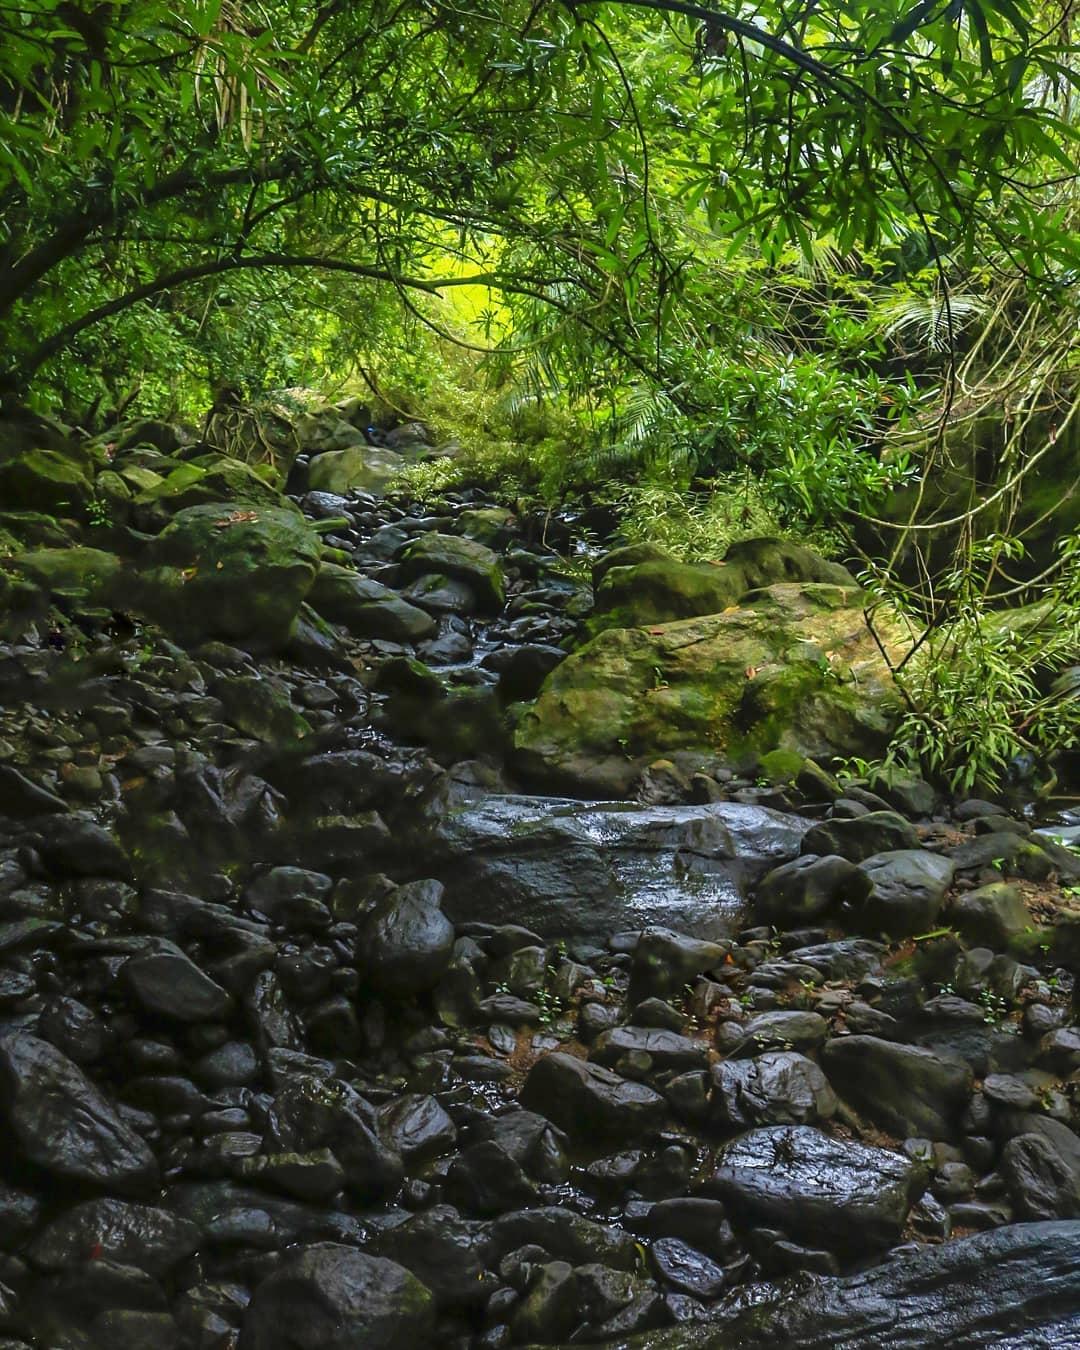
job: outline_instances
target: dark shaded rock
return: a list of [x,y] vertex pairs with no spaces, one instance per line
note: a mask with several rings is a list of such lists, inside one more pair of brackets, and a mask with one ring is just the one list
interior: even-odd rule
[[769,873],[758,886],[755,899],[756,916],[760,922],[786,927],[796,927],[833,912],[843,903],[856,907],[868,897],[872,884],[864,873],[853,863],[837,855],[821,856],[805,854]]
[[961,1059],[919,1047],[899,1044],[871,1036],[856,1035],[830,1041],[823,1050],[822,1062],[831,1083],[853,1107],[887,1130],[903,1137],[915,1135],[935,1139],[951,1139],[958,1130],[960,1118],[971,1096],[973,1080],[971,1069]]
[[872,855],[862,860],[861,867],[872,883],[872,890],[859,911],[859,921],[872,931],[885,933],[891,936],[902,936],[924,932],[932,928],[941,908],[945,893],[952,881],[955,869],[950,859],[918,849],[898,849]]
[[719,1296],[728,1280],[727,1272],[705,1254],[678,1238],[666,1237],[652,1242],[649,1251],[650,1264],[657,1277],[679,1290],[700,1299],[710,1300]]
[[727,945],[691,937],[663,928],[651,927],[641,933],[632,953],[628,998],[633,1003],[648,998],[665,998],[681,993],[687,985],[704,972],[721,966],[729,949]]
[[1080,1172],[1073,1159],[1059,1152],[1045,1135],[1023,1134],[1010,1139],[1003,1150],[1000,1165],[1010,1200],[1017,1215],[1028,1220],[1051,1219],[1070,1219],[1080,1217]]
[[902,817],[892,812],[872,811],[866,815],[853,819],[832,819],[812,827],[803,838],[801,853],[821,856],[836,855],[856,863],[875,854],[888,851],[914,849],[918,847],[918,836],[913,826]]
[[1032,925],[1032,918],[1017,887],[1004,883],[992,883],[974,890],[960,893],[952,899],[949,909],[949,920],[969,942],[987,945],[996,950],[1005,947],[1011,938],[1019,935]]
[[301,1200],[317,1203],[329,1201],[341,1191],[346,1181],[344,1169],[329,1148],[323,1148],[300,1152],[265,1154],[242,1158],[234,1173],[239,1179],[253,1185],[265,1185]]
[[456,1141],[457,1131],[453,1121],[435,1097],[421,1094],[409,1094],[391,1102],[381,1110],[379,1116],[380,1130],[389,1137],[406,1162],[420,1161],[449,1151]]
[[430,532],[417,538],[405,548],[399,561],[402,578],[406,581],[429,574],[445,576],[468,583],[484,611],[495,612],[500,610],[505,600],[505,586],[499,556],[486,546],[465,538]]
[[813,1012],[796,1010],[777,1010],[761,1013],[751,1018],[741,1029],[744,1042],[742,1053],[754,1054],[773,1049],[804,1049],[816,1047],[824,1041],[828,1032],[828,1024],[821,1015]]
[[0,1108],[20,1154],[57,1176],[123,1192],[140,1191],[153,1184],[157,1176],[157,1164],[147,1145],[127,1125],[76,1065],[48,1043],[24,1032],[13,1032],[0,1039]]
[[377,1239],[377,1250],[411,1270],[432,1293],[441,1307],[468,1308],[483,1303],[491,1291],[493,1282],[486,1272],[490,1254],[489,1225],[478,1221],[464,1219],[449,1205],[439,1205],[383,1232]]
[[393,1262],[341,1246],[324,1243],[290,1254],[279,1268],[259,1285],[246,1313],[239,1343],[241,1350],[355,1350],[359,1344],[366,1350],[399,1350],[406,1345],[420,1349],[433,1344],[434,1308],[431,1292],[407,1270]]
[[80,1204],[51,1221],[35,1239],[29,1250],[30,1260],[39,1268],[50,1271],[73,1269],[104,1255],[123,1264],[136,1267],[160,1278],[189,1256],[199,1246],[200,1234],[195,1224],[164,1209],[112,1199],[98,1199]]
[[550,1343],[561,1341],[573,1331],[580,1319],[578,1287],[576,1273],[566,1261],[556,1261],[540,1266],[533,1283],[513,1313],[511,1327],[514,1338],[519,1342]]
[[130,862],[120,846],[104,828],[85,816],[52,816],[37,829],[36,847],[51,873],[65,877],[108,877],[126,880],[131,874]]
[[454,941],[453,926],[440,909],[444,889],[439,882],[427,880],[415,882],[397,888],[377,913],[363,924],[357,946],[357,961],[374,988],[397,995],[415,994],[434,988],[450,960]]
[[185,1023],[220,1020],[227,1015],[232,1005],[231,996],[208,976],[178,948],[168,944],[166,949],[133,958],[122,968],[124,981],[141,1008],[153,1015]]
[[534,1202],[537,1197],[536,1190],[526,1177],[519,1163],[492,1139],[472,1145],[456,1157],[447,1172],[445,1183],[447,1197],[462,1208],[479,1215],[496,1215]]
[[310,604],[323,617],[344,626],[354,635],[403,643],[414,643],[430,637],[436,631],[436,622],[429,614],[405,600],[393,590],[353,570],[323,562],[309,597]]
[[506,1215],[494,1221],[490,1228],[491,1257],[495,1261],[517,1248],[534,1243],[552,1256],[575,1265],[595,1262],[620,1270],[634,1270],[638,1261],[638,1250],[632,1236],[618,1228],[596,1222],[565,1208],[548,1206]]
[[718,1165],[708,1185],[741,1217],[779,1228],[794,1236],[831,1249],[865,1252],[888,1246],[897,1241],[917,1184],[914,1164],[906,1157],[877,1148],[836,1140],[808,1126],[779,1126],[753,1130],[725,1146],[718,1155]]
[[714,1124],[732,1128],[769,1124],[809,1124],[834,1116],[838,1102],[824,1074],[817,1064],[796,1052],[772,1052],[750,1060],[729,1060],[712,1068],[711,1120]]
[[520,1095],[521,1104],[546,1117],[572,1137],[583,1142],[604,1141],[615,1143],[649,1138],[662,1123],[667,1110],[664,1099],[645,1085],[627,1081],[609,1070],[562,1053],[553,1053],[540,1058],[530,1070]]
[[594,1044],[590,1052],[590,1059],[609,1068],[616,1068],[624,1056],[649,1066],[647,1072],[675,1072],[705,1068],[708,1063],[707,1047],[701,1042],[669,1030],[630,1026],[622,1026],[603,1033]]
[[12,765],[0,764],[0,814],[18,818],[24,818],[47,814],[64,813],[69,809],[63,799],[32,781]]

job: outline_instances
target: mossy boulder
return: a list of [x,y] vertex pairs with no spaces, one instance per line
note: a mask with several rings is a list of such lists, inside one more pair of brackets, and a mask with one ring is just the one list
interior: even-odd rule
[[139,492],[134,501],[135,521],[141,528],[153,531],[163,528],[177,512],[189,507],[229,501],[249,507],[276,507],[282,504],[280,493],[256,470],[239,460],[220,455],[210,454],[191,461],[179,463],[165,476]]
[[405,458],[393,451],[364,444],[318,454],[310,462],[307,476],[309,489],[343,496],[354,490],[381,494],[405,466]]
[[46,603],[55,596],[79,597],[94,606],[115,607],[123,590],[121,580],[123,564],[115,554],[92,548],[73,546],[64,548],[39,549],[20,553],[12,564],[14,572],[33,585],[41,594]]
[[58,450],[34,449],[17,454],[0,464],[0,499],[6,508],[43,512],[54,515],[66,515],[81,518],[93,491],[88,464],[82,464],[73,456]]
[[324,561],[310,596],[310,602],[317,613],[330,621],[344,625],[354,635],[400,642],[415,642],[434,635],[437,627],[435,620],[427,613],[404,600],[394,591],[378,582],[363,576],[354,569],[335,565]]
[[401,577],[406,581],[426,575],[440,575],[463,581],[471,588],[481,609],[491,612],[500,611],[505,601],[505,585],[499,556],[491,549],[473,540],[456,536],[432,532],[420,536],[405,547],[400,560]]
[[215,503],[182,509],[149,548],[148,567],[142,570],[132,604],[184,640],[199,641],[208,638],[245,641],[270,649],[287,641],[302,604],[315,581],[320,559],[320,542],[297,508],[278,506],[238,510],[234,503]]
[[[718,756],[734,764],[781,749],[817,759],[873,753],[884,745],[897,713],[897,700],[888,669],[866,624],[858,590],[824,583],[777,583],[721,613],[642,628],[611,629],[597,636],[551,672],[535,704],[520,711],[514,736],[515,761],[531,780],[561,790],[626,794],[645,764],[676,751],[691,751],[713,761]],[[885,640],[899,650],[903,645],[899,627],[878,622]]]
[[826,560],[802,545],[771,538],[757,538],[733,544],[720,561],[688,563],[674,558],[651,545],[636,545],[621,549],[601,560],[594,570],[597,616],[592,627],[637,626],[723,612],[751,591],[782,582],[810,582],[850,587],[856,584],[847,569]]

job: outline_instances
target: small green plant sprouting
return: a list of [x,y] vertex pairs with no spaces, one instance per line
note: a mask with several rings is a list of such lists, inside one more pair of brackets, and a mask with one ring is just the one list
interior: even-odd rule
[[107,499],[99,496],[93,496],[86,502],[86,515],[89,525],[94,528],[107,528],[112,525],[112,517],[111,506]]
[[989,1025],[997,1025],[1008,1015],[1009,1009],[1008,1000],[989,989],[982,989],[978,995],[978,1001],[984,1011],[983,1021]]

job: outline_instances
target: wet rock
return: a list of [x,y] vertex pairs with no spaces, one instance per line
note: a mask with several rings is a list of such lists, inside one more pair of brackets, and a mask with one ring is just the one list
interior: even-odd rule
[[208,976],[178,948],[166,943],[164,949],[128,960],[123,969],[123,979],[135,999],[144,1010],[152,1015],[187,1023],[220,1020],[227,1015],[232,1005],[231,996]]
[[123,849],[103,827],[83,815],[52,816],[37,828],[36,847],[51,873],[65,877],[107,877],[125,880],[131,876],[131,864]]
[[266,1154],[243,1158],[235,1170],[238,1179],[254,1185],[265,1185],[301,1200],[315,1203],[328,1202],[341,1191],[346,1181],[345,1171],[330,1149],[324,1148],[301,1152]]
[[1080,1317],[1080,1287],[1075,1276],[1080,1257],[1080,1222],[1018,1224],[938,1246],[928,1246],[847,1278],[821,1280],[809,1289],[779,1290],[773,1298],[715,1320],[699,1340],[690,1340],[681,1328],[644,1338],[637,1350],[754,1350],[758,1347],[797,1346],[802,1350],[830,1350],[839,1345],[864,1348],[888,1346],[894,1350],[922,1350],[929,1345],[962,1350],[982,1343],[1037,1347],[1065,1346],[1074,1340]]
[[727,1271],[706,1255],[678,1238],[668,1237],[658,1239],[651,1244],[649,1251],[650,1264],[656,1276],[682,1292],[704,1300],[712,1300],[720,1295],[728,1281]]
[[603,1033],[594,1044],[589,1058],[606,1067],[616,1068],[624,1058],[649,1065],[648,1073],[678,1072],[705,1068],[708,1063],[708,1050],[703,1043],[668,1030],[631,1026],[623,1026]]
[[396,1350],[405,1345],[421,1348],[433,1344],[434,1310],[431,1292],[401,1265],[345,1247],[324,1243],[290,1254],[279,1268],[259,1285],[245,1315],[239,1344],[240,1350],[353,1350],[359,1343],[367,1350]]
[[456,1157],[447,1172],[445,1183],[447,1197],[462,1208],[478,1215],[494,1215],[533,1203],[537,1197],[536,1190],[526,1177],[520,1165],[492,1139],[472,1145]]
[[866,874],[853,863],[836,855],[820,857],[812,854],[806,854],[770,872],[761,882],[755,896],[756,915],[760,922],[785,927],[796,927],[836,911],[842,903],[857,908],[869,895],[872,884]]
[[1022,1134],[1009,1140],[1002,1153],[1000,1168],[1013,1208],[1018,1216],[1027,1220],[1080,1218],[1080,1171],[1074,1157],[1062,1154],[1044,1134]]
[[853,819],[833,819],[814,826],[808,831],[802,842],[802,853],[824,856],[838,855],[852,862],[858,863],[876,854],[892,851],[917,849],[918,836],[913,825],[894,812],[872,811],[866,815]]
[[527,1244],[536,1244],[551,1256],[574,1265],[598,1263],[623,1271],[636,1269],[639,1252],[632,1236],[618,1228],[596,1222],[565,1208],[546,1206],[507,1215],[495,1220],[490,1227],[491,1258],[496,1261],[504,1255]]
[[63,799],[34,782],[12,765],[0,764],[0,814],[18,818],[22,818],[67,812],[68,808]]
[[0,1038],[0,1108],[20,1154],[58,1177],[124,1192],[138,1192],[153,1184],[157,1176],[157,1164],[147,1145],[122,1121],[119,1115],[76,1065],[48,1043],[21,1031]]
[[663,928],[651,927],[641,933],[632,953],[628,999],[634,1003],[649,998],[665,998],[682,993],[687,985],[704,972],[722,966],[728,951],[727,944],[705,941]]
[[796,1010],[777,1010],[756,1015],[741,1027],[743,1046],[742,1053],[756,1054],[766,1050],[783,1048],[806,1049],[816,1047],[824,1041],[828,1032],[828,1024],[820,1014]]
[[492,1290],[492,1281],[485,1271],[491,1260],[489,1226],[479,1221],[463,1219],[453,1207],[439,1204],[427,1212],[415,1215],[381,1234],[376,1241],[378,1251],[407,1267],[431,1291],[440,1307],[470,1308],[483,1303]]
[[924,932],[932,928],[941,908],[945,893],[952,881],[955,869],[951,860],[922,850],[899,849],[875,854],[862,860],[861,867],[872,883],[872,890],[859,911],[859,922],[874,932],[883,932],[891,936],[902,936]]
[[[491,796],[444,817],[417,841],[447,886],[446,912],[454,921],[523,922],[545,937],[572,934],[605,942],[612,932],[661,925],[696,937],[721,938],[741,922],[749,888],[760,875],[797,851],[806,822],[764,808],[724,803],[704,806],[656,807],[515,796]],[[671,989],[648,989],[662,997]]]
[[200,1237],[197,1225],[162,1208],[110,1199],[83,1202],[51,1221],[35,1238],[27,1254],[37,1267],[49,1271],[73,1269],[103,1256],[122,1264],[136,1267],[161,1279],[196,1250]]
[[374,988],[397,995],[415,994],[434,988],[450,960],[454,942],[454,928],[441,909],[443,886],[435,881],[419,881],[397,888],[376,914],[363,924],[357,946],[358,962]]
[[380,1113],[380,1129],[386,1133],[407,1163],[419,1162],[449,1151],[456,1141],[457,1131],[453,1121],[435,1097],[421,1094],[409,1094],[388,1104]]
[[625,1080],[609,1070],[562,1053],[553,1053],[540,1058],[530,1070],[520,1095],[522,1105],[544,1116],[562,1129],[572,1138],[586,1143],[594,1140],[615,1143],[640,1140],[651,1136],[662,1123],[666,1112],[664,1099],[645,1085]]
[[733,1128],[770,1124],[809,1124],[831,1118],[837,1110],[837,1100],[824,1074],[817,1064],[796,1052],[772,1052],[747,1060],[729,1060],[712,1068],[711,1120],[717,1126]]
[[725,1146],[718,1155],[718,1166],[708,1184],[735,1212],[827,1248],[860,1252],[884,1248],[897,1241],[916,1187],[916,1169],[909,1159],[882,1149],[836,1140],[808,1126],[778,1126],[753,1130]]
[[523,1343],[551,1343],[560,1341],[568,1337],[580,1320],[578,1287],[575,1271],[566,1261],[556,1261],[540,1266],[533,1283],[524,1298],[514,1312],[511,1325],[514,1338]]
[[853,1107],[884,1128],[903,1137],[915,1135],[936,1139],[950,1139],[956,1134],[960,1118],[971,1097],[973,1077],[970,1067],[961,1059],[920,1047],[899,1044],[872,1036],[856,1035],[830,1041],[823,1051],[822,1062],[831,1083]]

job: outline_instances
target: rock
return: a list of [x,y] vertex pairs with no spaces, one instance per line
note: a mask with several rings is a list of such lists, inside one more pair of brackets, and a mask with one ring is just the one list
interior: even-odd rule
[[68,809],[67,804],[59,797],[28,778],[12,765],[0,764],[0,814],[18,818],[24,818],[46,814],[65,813]]
[[376,1240],[378,1252],[406,1266],[430,1290],[441,1307],[468,1308],[484,1302],[491,1290],[491,1277],[486,1275],[485,1267],[490,1263],[490,1243],[488,1225],[479,1221],[463,1219],[452,1206],[438,1205],[383,1232]]
[[214,681],[213,694],[224,704],[224,717],[242,733],[255,739],[272,743],[290,742],[301,739],[311,731],[310,723],[293,708],[288,693],[274,682],[261,676],[231,675]]
[[346,1181],[344,1169],[330,1149],[323,1148],[299,1152],[268,1154],[242,1158],[234,1171],[240,1180],[256,1185],[265,1185],[301,1200],[317,1203],[328,1203],[341,1191]]
[[712,1068],[713,1088],[710,1107],[712,1124],[726,1128],[736,1128],[770,1124],[812,1124],[832,1117],[838,1108],[837,1100],[823,1072],[813,1061],[793,1051],[764,1053],[751,1060],[729,1060]]
[[344,496],[355,490],[381,495],[406,466],[405,458],[391,449],[359,444],[336,450],[330,450],[315,456],[308,467],[307,482],[310,490]]
[[731,545],[721,562],[684,563],[649,545],[625,548],[608,555],[593,568],[597,612],[612,615],[622,627],[640,626],[723,612],[748,592],[783,582],[811,582],[851,588],[856,584],[847,568],[828,562],[802,545],[776,539],[758,538]]
[[421,1094],[408,1094],[387,1104],[380,1113],[380,1128],[391,1140],[406,1162],[421,1162],[449,1151],[456,1141],[457,1131],[451,1118],[435,1097]]
[[429,990],[435,986],[450,960],[454,942],[454,928],[440,909],[444,887],[437,881],[419,881],[397,888],[379,910],[362,926],[357,948],[357,958],[373,988],[397,995],[409,995]]
[[574,1139],[584,1142],[636,1142],[649,1137],[661,1126],[666,1114],[666,1104],[661,1096],[642,1084],[627,1081],[609,1070],[562,1053],[554,1053],[541,1057],[530,1069],[520,1095],[521,1105],[546,1117]]
[[683,993],[685,987],[706,971],[722,966],[728,951],[727,945],[691,937],[663,928],[649,927],[642,932],[632,952],[628,998],[632,1004],[648,998],[670,997]]
[[125,1193],[145,1190],[157,1179],[157,1164],[146,1143],[133,1132],[78,1067],[48,1043],[20,1030],[0,1037],[0,1109],[20,1154],[56,1176]]
[[[873,854],[862,861],[861,868],[872,882],[872,891],[859,910],[859,923],[873,931],[896,937],[922,933],[932,929],[941,909],[945,893],[952,881],[955,869],[951,860],[922,850],[899,849]],[[867,816],[854,823],[861,824],[872,817]]]
[[271,647],[285,643],[318,571],[321,543],[295,508],[266,507],[241,512],[228,502],[188,508],[177,513],[150,547],[149,567],[143,570],[131,604],[185,640],[193,643],[208,638],[254,641]]
[[200,1240],[199,1230],[193,1223],[162,1208],[105,1198],[81,1203],[52,1220],[35,1238],[28,1253],[33,1264],[45,1271],[73,1270],[104,1254],[110,1259],[145,1271],[159,1278],[164,1277],[198,1248]]
[[89,818],[79,815],[51,816],[37,827],[36,846],[51,873],[64,877],[106,877],[127,880],[131,874],[131,865],[125,852],[108,831]]
[[918,849],[918,836],[913,826],[897,814],[890,812],[872,811],[865,815],[850,819],[835,818],[812,827],[803,839],[802,850],[804,854],[837,855],[856,863],[884,851],[913,850]]
[[650,1264],[656,1276],[682,1292],[704,1300],[712,1300],[720,1295],[728,1281],[726,1270],[703,1253],[677,1237],[659,1238],[651,1244],[649,1251]]
[[863,1034],[832,1039],[823,1049],[822,1062],[831,1083],[850,1104],[881,1127],[902,1137],[917,1136],[943,1140],[954,1137],[972,1092],[973,1075],[968,1065],[958,1058],[915,1046],[903,1045]]
[[681,807],[657,807],[492,795],[442,817],[416,839],[415,850],[430,859],[447,886],[446,910],[452,921],[524,922],[544,937],[583,936],[606,942],[612,932],[625,928],[671,927],[697,937],[720,938],[742,923],[748,888],[765,870],[797,852],[806,822],[760,807],[727,803]]
[[541,1265],[533,1282],[513,1314],[511,1324],[512,1335],[519,1342],[552,1344],[566,1339],[580,1320],[580,1300],[575,1271],[567,1262],[557,1261]]
[[[779,749],[817,758],[851,754],[883,742],[894,715],[891,677],[868,630],[856,593],[835,586],[787,583],[760,590],[734,611],[649,627],[609,629],[567,658],[547,679],[535,704],[520,714],[514,737],[514,763],[529,780],[550,789],[620,796],[628,792],[646,765],[681,750],[715,762],[718,746],[731,761]],[[841,851],[815,847],[816,854]]]
[[0,498],[6,510],[38,511],[57,516],[82,517],[93,490],[87,471],[89,465],[84,459],[82,463],[74,446],[70,452],[53,449],[34,449],[26,450],[0,463]]
[[820,1046],[828,1034],[828,1024],[821,1015],[813,1012],[796,1010],[778,1010],[759,1014],[743,1025],[741,1031],[745,1054],[755,1054],[767,1050],[782,1048],[808,1049]]
[[916,1186],[915,1166],[908,1158],[880,1149],[833,1139],[810,1126],[778,1126],[753,1130],[720,1149],[717,1168],[708,1186],[740,1215],[827,1248],[862,1253],[883,1248],[897,1242]]
[[233,1003],[230,995],[208,976],[178,948],[166,943],[163,950],[132,958],[123,967],[123,980],[141,1007],[152,1015],[187,1023],[220,1020],[227,1015]]
[[434,1304],[429,1290],[403,1267],[383,1258],[370,1256],[349,1247],[321,1243],[289,1254],[278,1269],[258,1286],[244,1318],[238,1350],[354,1350],[360,1344],[367,1350],[397,1350],[406,1345],[420,1349],[434,1344]]
[[634,1341],[635,1350],[760,1350],[796,1345],[802,1350],[833,1350],[840,1345],[855,1350],[922,1350],[931,1345],[947,1350],[970,1350],[973,1346],[1064,1347],[1075,1342],[1080,1315],[1080,1284],[1075,1277],[1080,1260],[1080,1221],[1013,1225],[939,1245],[922,1247],[852,1276],[819,1280],[809,1287],[777,1288],[771,1297],[734,1310],[700,1329],[675,1328]]
[[755,897],[756,914],[759,922],[784,928],[797,927],[834,912],[844,903],[857,909],[868,898],[872,885],[866,874],[853,863],[837,855],[818,856],[813,854],[805,854],[768,873],[759,885]]
[[590,1051],[590,1059],[606,1067],[618,1068],[620,1060],[625,1058],[650,1065],[646,1073],[680,1072],[708,1067],[708,1048],[701,1042],[668,1030],[631,1026],[623,1026],[604,1032],[596,1041]]
[[279,492],[249,465],[228,455],[207,454],[180,464],[159,481],[146,487],[135,496],[133,507],[134,520],[140,529],[155,532],[166,526],[171,518],[184,509],[228,501],[234,508],[278,508],[283,504]]
[[969,942],[989,946],[995,950],[1002,950],[1010,941],[1032,926],[1032,918],[1017,887],[1004,883],[992,883],[974,890],[958,893],[949,904],[949,920]]
[[1009,1140],[1002,1153],[1000,1168],[1010,1200],[1017,1215],[1025,1220],[1056,1219],[1074,1219],[1080,1217],[1080,1171],[1075,1164],[1075,1160],[1059,1152],[1048,1138],[1040,1134],[1022,1134]]
[[872,775],[869,787],[891,807],[907,818],[926,818],[933,812],[937,799],[937,795],[932,785],[915,773],[893,769],[888,772]]
[[497,614],[505,602],[505,587],[500,560],[494,551],[472,540],[452,535],[429,533],[418,537],[403,550],[399,563],[402,579],[409,580],[426,575],[446,576],[464,582],[469,586],[483,610]]
[[518,1162],[492,1139],[471,1145],[454,1159],[446,1173],[445,1188],[448,1199],[465,1210],[479,1215],[495,1215],[534,1203],[538,1194]]
[[354,636],[376,638],[399,643],[414,643],[430,637],[436,632],[436,622],[429,614],[401,598],[395,591],[353,570],[323,562],[309,598],[315,610],[326,619],[345,626]]
[[545,1206],[506,1215],[496,1220],[490,1227],[490,1253],[493,1261],[526,1244],[536,1244],[553,1257],[577,1265],[596,1262],[618,1270],[630,1271],[638,1266],[638,1249],[632,1236],[619,1228],[602,1224],[562,1207]]

